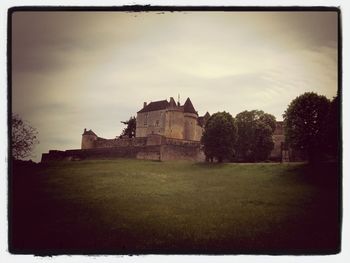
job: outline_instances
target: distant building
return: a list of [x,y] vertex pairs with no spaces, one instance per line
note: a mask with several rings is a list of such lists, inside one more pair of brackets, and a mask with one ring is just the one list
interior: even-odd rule
[[277,160],[281,160],[282,154],[282,149],[285,139],[283,123],[283,121],[277,121],[276,124],[276,128],[273,134],[272,138],[274,143],[274,147],[270,154],[270,159]]

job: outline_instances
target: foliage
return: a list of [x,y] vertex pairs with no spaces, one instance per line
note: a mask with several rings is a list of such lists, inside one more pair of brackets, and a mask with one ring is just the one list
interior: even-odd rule
[[306,92],[293,100],[288,107],[283,116],[284,118],[286,142],[292,149],[305,153],[308,157],[309,162],[313,163],[319,161],[321,157],[321,153],[326,149],[326,132],[327,118],[330,106],[330,101],[325,97],[312,92]]
[[253,110],[251,111],[244,111],[236,115],[237,133],[237,137],[236,152],[237,150],[236,158],[243,161],[262,161],[266,160],[269,156],[274,146],[272,138],[273,133],[276,127],[276,120],[274,116],[257,110]]
[[327,148],[326,150],[329,155],[337,158],[339,154],[340,148],[340,141],[341,137],[340,132],[340,101],[339,96],[335,96],[331,102],[329,111],[327,117],[326,124],[327,122],[326,129],[326,138],[325,142],[327,143]]
[[38,133],[36,129],[31,126],[30,124],[23,120],[22,120],[20,116],[16,114],[12,114],[12,133],[11,140],[12,152],[12,156],[15,160],[19,160],[24,159],[31,156],[31,153],[34,148],[39,142],[37,137]]
[[121,137],[125,137],[123,136],[130,138],[135,137],[136,133],[136,119],[133,115],[133,117],[129,117],[131,118],[127,121],[122,121],[120,122],[128,126],[123,130],[121,135],[119,136]]
[[201,140],[204,146],[204,151],[206,158],[212,161],[215,157],[220,163],[225,159],[231,159],[234,153],[234,146],[236,139],[236,135],[237,129],[233,118],[230,113],[224,112],[219,112],[212,115],[208,120],[205,127]]

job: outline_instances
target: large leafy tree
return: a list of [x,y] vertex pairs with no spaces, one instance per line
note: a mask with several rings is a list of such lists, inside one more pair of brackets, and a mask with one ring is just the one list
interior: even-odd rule
[[326,147],[326,130],[327,118],[330,107],[330,101],[324,96],[319,95],[313,92],[307,92],[295,98],[290,104],[284,114],[284,118],[286,142],[292,149],[300,151],[307,155],[309,162],[315,162],[319,161]]
[[235,120],[236,120],[237,128],[238,129],[237,134],[236,155],[237,159],[245,161],[262,161],[266,160],[269,156],[274,146],[272,136],[274,131],[276,127],[276,120],[274,116],[270,114],[257,110],[250,111],[244,111],[236,115]]
[[340,100],[339,96],[335,96],[331,102],[329,111],[327,116],[326,125],[326,138],[325,140],[327,144],[327,153],[331,156],[338,158],[340,149],[341,138],[340,119]]
[[125,136],[130,138],[135,137],[136,133],[136,119],[133,115],[133,117],[129,117],[131,118],[127,121],[122,121],[120,122],[124,124],[128,126],[127,127],[123,129],[122,134],[121,133],[120,137],[124,137]]
[[219,112],[214,114],[210,117],[206,123],[205,127],[201,141],[204,146],[204,152],[207,159],[213,160],[215,157],[220,163],[225,159],[231,159],[234,153],[234,147],[236,139],[236,133],[237,131],[234,119],[230,113],[224,112]]
[[21,119],[20,115],[14,114],[12,116],[12,128],[11,141],[12,157],[16,160],[21,160],[31,156],[31,154],[34,148],[39,142],[37,137],[38,133],[36,129],[32,127],[29,123]]

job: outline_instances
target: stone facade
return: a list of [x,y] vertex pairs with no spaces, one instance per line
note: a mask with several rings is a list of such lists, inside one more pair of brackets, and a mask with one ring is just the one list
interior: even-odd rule
[[276,128],[273,134],[272,138],[274,143],[274,147],[270,155],[270,159],[275,160],[279,160],[281,159],[282,151],[282,146],[285,140],[284,130],[282,121],[277,121],[276,124]]
[[[152,102],[148,104],[145,101],[143,108],[137,112],[136,125],[136,137],[147,137],[152,134],[157,134],[169,138],[196,141],[200,141],[203,132],[204,122],[210,117],[209,113],[202,117],[199,117],[197,112],[194,108],[191,101],[188,97],[183,106],[175,102],[172,96],[168,102],[167,100]],[[201,119],[205,121],[200,122]]]

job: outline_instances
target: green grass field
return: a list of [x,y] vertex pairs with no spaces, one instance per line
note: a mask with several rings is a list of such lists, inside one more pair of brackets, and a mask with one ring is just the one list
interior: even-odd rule
[[96,161],[64,162],[39,166],[32,170],[14,168],[10,209],[10,248],[12,252],[45,253],[177,253],[226,254],[249,253],[283,253],[291,254],[314,253],[336,253],[339,248],[339,208],[337,182],[338,173],[333,164],[314,170],[303,164],[203,164],[188,162],[159,162],[121,159]]

